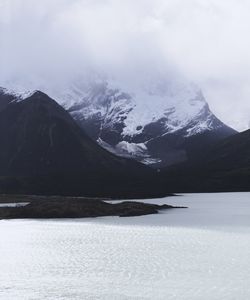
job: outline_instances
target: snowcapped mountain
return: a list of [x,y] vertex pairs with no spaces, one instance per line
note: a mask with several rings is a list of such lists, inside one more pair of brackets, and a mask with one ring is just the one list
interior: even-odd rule
[[19,85],[11,85],[3,92],[11,94],[20,99],[27,97],[33,89],[39,89],[46,93],[69,111],[74,118],[95,141],[108,150],[121,156],[132,157],[139,161],[158,167],[169,165],[197,157],[211,142],[215,142],[234,133],[234,131],[217,119],[211,111],[200,89],[191,83],[174,78],[152,80],[126,85],[121,81],[109,80],[101,78],[95,78],[90,80],[78,81],[60,88],[46,84],[34,85],[24,87]]
[[[133,160],[115,156],[101,147],[84,132],[69,113],[44,93],[38,91],[21,101],[1,90],[0,95],[0,103],[4,104],[0,107],[0,193],[56,195],[77,195],[107,197],[130,198],[145,197],[146,192],[153,197],[167,195],[147,183],[157,176],[157,172],[148,167]],[[146,190],[141,183],[145,182]]]

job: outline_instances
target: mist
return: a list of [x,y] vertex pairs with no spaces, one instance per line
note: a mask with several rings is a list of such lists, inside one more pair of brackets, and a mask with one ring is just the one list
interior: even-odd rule
[[213,112],[224,122],[240,131],[250,127],[250,41],[249,37],[250,25],[250,2],[246,0],[165,0],[50,0],[37,1],[31,0],[0,0],[0,86],[11,81],[41,79],[48,82],[66,82],[81,74],[105,74],[138,84],[148,76],[154,77],[158,74],[170,77],[179,74],[200,86]]

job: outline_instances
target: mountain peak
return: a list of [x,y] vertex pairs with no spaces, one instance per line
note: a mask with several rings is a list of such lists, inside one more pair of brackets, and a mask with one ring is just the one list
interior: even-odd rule
[[37,104],[46,103],[51,105],[52,104],[53,104],[61,108],[61,106],[53,99],[45,93],[41,91],[37,90],[36,90],[27,97],[28,98],[23,99],[22,103],[23,102],[27,102],[27,101],[31,102],[31,101],[36,103]]
[[[121,80],[97,78],[93,80],[79,80],[72,82],[67,85],[39,84],[29,85],[39,87],[38,91],[32,92],[34,98],[39,99],[45,97],[45,93],[54,99],[67,110],[78,123],[94,141],[101,141],[100,145],[112,152],[125,157],[129,156],[141,162],[154,165],[157,167],[175,163],[187,159],[190,155],[188,140],[207,135],[219,139],[234,133],[234,131],[218,120],[211,111],[201,90],[194,84],[182,79],[157,76],[152,79],[140,80],[128,84]],[[19,88],[23,100],[25,93],[25,88]],[[202,143],[206,144],[204,139]]]
[[[132,160],[114,156],[89,138],[87,134],[79,127],[68,112],[52,99],[44,93],[37,91],[23,101],[17,101],[6,104],[0,112],[0,139],[1,143],[0,156],[0,192],[2,187],[2,182],[9,178],[11,182],[18,182],[22,189],[17,191],[23,193],[23,189],[28,188],[27,193],[34,193],[57,193],[62,194],[66,193],[73,194],[90,193],[92,194],[103,193],[107,196],[108,193],[122,193],[125,184],[129,179],[133,185],[134,180],[138,180],[147,174],[150,176],[155,173],[150,169]],[[114,182],[121,187],[113,188]],[[2,99],[0,96],[0,104]]]

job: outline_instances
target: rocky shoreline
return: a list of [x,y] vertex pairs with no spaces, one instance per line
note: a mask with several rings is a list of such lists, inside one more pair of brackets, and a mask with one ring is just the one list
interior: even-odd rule
[[17,201],[17,207],[10,207],[6,206],[0,207],[0,219],[14,219],[39,218],[43,219],[48,218],[86,218],[90,217],[113,216],[125,217],[138,216],[152,214],[156,214],[161,210],[177,208],[184,208],[182,207],[175,207],[167,204],[161,205],[132,201],[127,201],[115,203],[110,203],[103,200],[97,199],[59,198],[54,197],[50,198],[48,197],[42,200],[38,199],[34,200],[23,206],[18,204],[23,202]]

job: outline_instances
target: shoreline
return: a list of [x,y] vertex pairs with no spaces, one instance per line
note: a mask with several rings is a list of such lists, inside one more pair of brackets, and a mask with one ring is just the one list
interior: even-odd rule
[[0,207],[0,219],[40,219],[63,218],[91,218],[107,216],[113,216],[126,217],[139,216],[151,214],[156,214],[161,210],[180,208],[187,208],[185,207],[177,207],[165,204],[161,205],[134,201],[126,201],[115,203],[111,203],[97,199],[59,199],[55,199],[38,200],[23,204],[22,206],[22,202],[16,202],[17,205],[8,205]]

